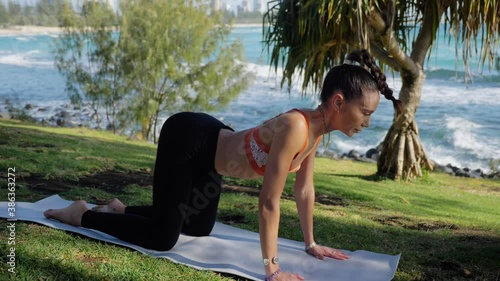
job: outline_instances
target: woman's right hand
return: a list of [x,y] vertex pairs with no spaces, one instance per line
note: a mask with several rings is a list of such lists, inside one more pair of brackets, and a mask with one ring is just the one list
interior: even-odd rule
[[286,272],[282,271],[271,280],[274,281],[302,281],[305,279],[299,274]]

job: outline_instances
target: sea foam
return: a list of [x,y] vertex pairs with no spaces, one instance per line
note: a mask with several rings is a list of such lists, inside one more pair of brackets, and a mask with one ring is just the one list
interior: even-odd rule
[[21,53],[11,54],[0,56],[0,64],[10,65],[30,68],[34,67],[41,68],[54,68],[54,63],[51,61],[38,61],[34,59],[30,56],[37,53],[37,51],[29,51],[31,52]]

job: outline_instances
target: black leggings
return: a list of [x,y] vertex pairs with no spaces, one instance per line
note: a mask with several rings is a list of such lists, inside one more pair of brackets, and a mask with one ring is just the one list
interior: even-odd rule
[[82,218],[82,226],[88,228],[99,230],[123,240],[146,248],[162,251],[170,250],[176,243],[181,232],[187,235],[196,236],[208,236],[214,226],[221,189],[221,177],[215,170],[214,163],[218,137],[220,129],[232,129],[209,115],[202,113],[191,113],[186,112],[173,115],[165,122],[160,134],[154,172],[153,193],[153,206],[143,206],[127,207],[124,214],[103,213],[91,211],[85,212]]

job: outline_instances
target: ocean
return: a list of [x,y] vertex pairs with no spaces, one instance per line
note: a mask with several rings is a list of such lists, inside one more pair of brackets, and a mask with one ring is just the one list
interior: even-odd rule
[[[471,59],[470,73],[473,81],[464,82],[464,77],[470,77],[463,69],[461,61],[455,58],[456,50],[461,57],[461,46],[448,45],[445,31],[441,33],[436,45],[425,66],[427,78],[424,85],[421,103],[417,113],[417,122],[422,142],[430,159],[442,165],[450,164],[462,168],[481,169],[486,173],[490,171],[490,159],[500,159],[500,72],[487,66],[482,70],[478,68],[477,60]],[[0,36],[0,112],[6,111],[8,102],[22,108],[29,104],[34,107],[27,112],[39,119],[48,119],[57,112],[71,108],[68,96],[65,92],[65,81],[54,66],[52,52],[52,42],[58,36],[51,34],[27,35]],[[225,108],[212,114],[235,129],[239,130],[254,126],[266,119],[293,108],[314,107],[318,106],[318,97],[310,91],[303,95],[300,85],[300,76],[290,90],[280,88],[281,74],[269,66],[267,57],[262,51],[262,27],[235,27],[232,33],[231,40],[238,38],[242,40],[245,51],[245,65],[254,73],[256,78],[252,84]],[[373,114],[370,127],[351,139],[338,132],[333,132],[329,149],[341,154],[354,149],[362,153],[378,145],[383,139],[392,121],[393,111],[391,103],[382,98],[378,110]],[[401,84],[400,78],[388,72],[388,82],[397,97]]]

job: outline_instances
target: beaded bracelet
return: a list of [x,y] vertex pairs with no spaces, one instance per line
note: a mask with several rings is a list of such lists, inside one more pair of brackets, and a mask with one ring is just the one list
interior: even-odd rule
[[276,276],[282,272],[281,268],[278,269],[278,270],[273,273],[268,277],[264,280],[267,281],[272,281]]

